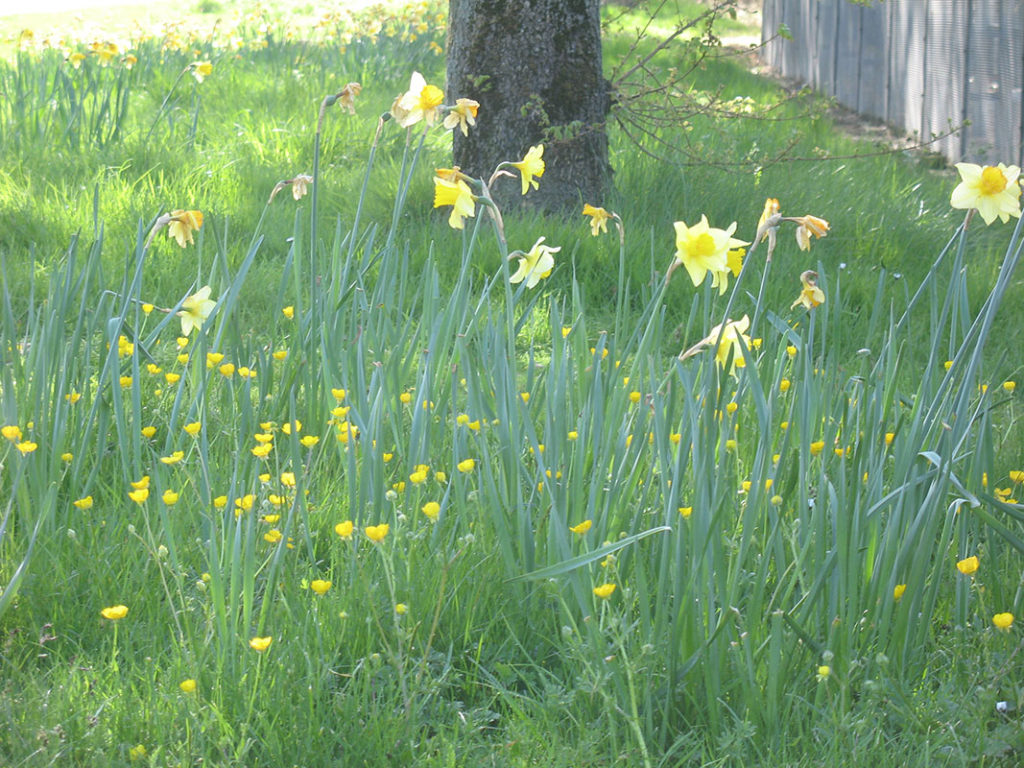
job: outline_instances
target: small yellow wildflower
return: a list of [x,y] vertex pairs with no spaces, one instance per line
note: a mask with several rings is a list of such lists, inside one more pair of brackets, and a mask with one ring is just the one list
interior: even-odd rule
[[266,637],[253,637],[249,643],[250,647],[254,650],[261,653],[268,649],[273,641],[273,636],[268,636]]
[[197,682],[193,679],[187,679],[178,684],[181,691],[187,694],[195,692],[197,688]]
[[382,523],[377,525],[364,527],[364,531],[366,535],[372,542],[377,543],[381,542],[389,533],[389,524],[385,523]]
[[350,540],[353,533],[354,527],[352,520],[347,520],[337,524],[334,528],[335,533],[345,540]]
[[1013,624],[1014,618],[1013,614],[1008,612],[994,614],[992,621],[994,625],[1001,630],[1009,630]]
[[964,575],[970,575],[975,573],[979,567],[979,558],[976,556],[972,556],[961,560],[956,563],[956,566],[959,572]]
[[316,594],[320,596],[325,595],[332,585],[332,582],[328,580],[315,579],[310,584],[310,589]]
[[101,613],[102,617],[109,620],[114,621],[120,620],[126,616],[128,612],[128,607],[124,605],[116,605],[110,607],[102,608]]
[[87,510],[92,508],[94,503],[92,495],[89,495],[71,502],[74,507],[81,510]]
[[893,590],[893,594],[894,600],[899,601],[905,592],[907,587],[907,584],[897,584]]
[[469,473],[473,471],[475,467],[475,459],[469,458],[458,462],[457,467],[458,471],[462,473]]
[[570,531],[581,536],[587,533],[591,528],[593,524],[592,519],[587,519],[578,524],[569,528]]
[[606,583],[593,588],[593,594],[602,599],[608,599],[613,594],[617,587],[617,585],[613,583]]
[[201,422],[197,421],[186,424],[183,428],[186,433],[193,437],[197,436],[201,429]]

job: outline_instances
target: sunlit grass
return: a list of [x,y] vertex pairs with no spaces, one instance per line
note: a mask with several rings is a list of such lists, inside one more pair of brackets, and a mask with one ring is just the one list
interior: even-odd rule
[[[1,107],[0,250],[3,260],[0,476],[0,762],[27,765],[520,765],[881,764],[966,764],[1018,750],[1017,627],[998,628],[993,615],[1017,612],[1023,546],[1014,303],[1022,227],[964,222],[948,205],[952,181],[897,156],[728,170],[656,162],[613,133],[616,187],[601,204],[621,217],[595,238],[585,217],[506,216],[503,233],[480,201],[460,232],[433,205],[433,168],[446,166],[447,132],[377,122],[417,69],[441,83],[437,10],[416,8],[341,45],[345,29],[289,42],[284,22],[249,19],[236,57],[214,37],[191,40],[214,66],[201,83],[191,73],[202,57],[141,42],[130,70],[88,59],[90,86],[56,52],[26,53],[0,76],[26,96],[22,107]],[[766,196],[780,197],[783,214],[827,217],[831,231],[800,251],[793,222],[779,222],[777,247],[759,242],[722,296],[681,268],[665,283],[676,246],[672,222],[709,219],[751,242]],[[734,122],[718,129],[695,120],[690,130],[743,146],[786,144],[788,125]],[[550,276],[512,285],[518,259],[542,235],[557,251]],[[793,152],[856,150],[821,121],[806,128]],[[317,111],[325,97],[358,80],[355,116],[328,105],[317,142]],[[751,322],[719,364],[715,325],[744,316]],[[767,89],[734,65],[715,65],[731,89],[757,97]],[[797,302],[804,270],[815,270],[825,301],[809,309]],[[25,82],[55,83],[64,106],[47,113]],[[116,119],[101,106],[128,79],[132,99]],[[76,97],[82,121],[62,117]]]

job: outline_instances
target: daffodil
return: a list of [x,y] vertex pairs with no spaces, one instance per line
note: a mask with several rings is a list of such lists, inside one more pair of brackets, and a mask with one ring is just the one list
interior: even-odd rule
[[427,84],[423,76],[418,72],[414,72],[411,77],[409,88],[405,93],[396,99],[391,108],[391,113],[395,120],[403,127],[409,127],[422,120],[429,126],[433,125],[437,118],[438,107],[442,104],[444,97],[443,92],[435,86]]
[[817,284],[817,273],[813,271],[807,270],[801,274],[800,278],[802,285],[802,289],[796,300],[792,303],[791,308],[795,307],[802,304],[806,309],[812,309],[823,304],[825,300],[825,296],[822,290]]
[[209,299],[211,288],[207,285],[194,294],[185,299],[182,304],[182,309],[177,313],[181,320],[182,336],[188,336],[195,329],[200,329],[209,316],[216,304],[215,300]]
[[342,90],[336,96],[336,102],[340,108],[346,111],[350,114],[355,114],[354,99],[361,91],[362,87],[360,83],[356,82],[351,82],[346,84]]
[[474,100],[463,98],[459,98],[450,110],[443,123],[444,129],[451,129],[459,127],[464,136],[468,136],[468,126],[475,126],[475,120],[479,107],[479,103]]
[[959,209],[977,209],[987,225],[991,224],[998,216],[1004,224],[1012,216],[1021,217],[1020,198],[1021,191],[1019,182],[1020,170],[1019,166],[1006,166],[1001,163],[996,166],[981,166],[970,163],[956,163],[962,181],[954,190],[951,196],[951,207]]
[[[750,243],[731,237],[737,226],[734,221],[727,230],[710,228],[706,216],[702,215],[700,222],[691,227],[680,221],[674,223],[676,234],[676,247],[675,260],[668,270],[666,280],[680,264],[685,267],[694,285],[699,286],[709,271],[716,275],[720,275],[728,270],[728,251]],[[719,277],[714,283],[720,288],[720,292],[724,292],[724,281]]]
[[545,237],[540,237],[527,254],[517,251],[509,257],[517,256],[519,260],[518,270],[509,278],[511,283],[520,283],[525,279],[528,288],[534,288],[541,278],[546,278],[552,270],[554,265],[554,260],[551,254],[559,252],[561,247],[550,247],[543,244]]
[[168,227],[168,234],[178,242],[179,246],[183,247],[194,242],[193,232],[199,230],[203,223],[203,213],[198,210],[183,210],[179,209],[173,211],[169,214]]
[[607,222],[613,215],[602,207],[595,207],[589,204],[585,204],[582,211],[582,215],[591,217],[590,224],[593,236],[597,236],[601,233],[607,233]]
[[475,217],[476,199],[467,183],[461,178],[457,168],[449,170],[439,168],[434,178],[435,189],[434,208],[451,205],[452,210],[449,220],[450,226],[455,229],[464,229],[464,219],[468,217]]
[[809,215],[792,218],[786,218],[787,221],[795,221],[798,225],[796,232],[796,238],[800,249],[806,251],[810,249],[810,241],[812,235],[817,238],[824,237],[828,232],[830,227],[828,222],[821,218]]
[[301,174],[291,179],[291,189],[294,200],[298,201],[308,193],[309,186],[313,184],[313,177],[306,174]]
[[204,80],[204,79],[212,74],[213,67],[211,62],[201,62],[197,61],[192,63],[189,67],[194,78],[201,84]]
[[545,146],[541,145],[532,146],[521,161],[510,163],[520,172],[522,179],[522,194],[525,195],[531,186],[535,189],[539,189],[539,185],[534,177],[538,178],[542,176],[545,170],[545,163],[542,158]]
[[726,322],[723,329],[722,325],[715,326],[707,338],[712,344],[717,342],[716,359],[720,367],[724,369],[731,355],[732,363],[729,369],[730,374],[735,375],[735,367],[745,367],[744,348],[749,350],[751,345],[750,337],[746,333],[750,323],[748,315],[744,315],[739,321]]

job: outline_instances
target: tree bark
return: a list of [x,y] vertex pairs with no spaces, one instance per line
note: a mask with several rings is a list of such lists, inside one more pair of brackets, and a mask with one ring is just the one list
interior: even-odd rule
[[476,127],[465,137],[455,130],[453,162],[469,175],[486,179],[500,161],[520,161],[532,145],[543,144],[546,169],[537,189],[522,197],[519,180],[501,179],[495,183],[494,195],[500,206],[522,205],[548,211],[563,211],[589,202],[599,206],[611,175],[605,126],[611,100],[602,70],[599,0],[449,0],[449,29],[446,90],[450,104],[455,97],[475,99],[480,105]]

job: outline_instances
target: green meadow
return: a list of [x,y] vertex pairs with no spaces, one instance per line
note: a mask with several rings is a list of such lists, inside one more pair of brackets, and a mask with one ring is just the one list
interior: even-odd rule
[[[610,118],[612,187],[565,216],[493,208],[485,180],[450,178],[453,92],[403,127],[389,113],[415,73],[443,88],[446,3],[399,3],[361,8],[203,2],[178,17],[49,30],[60,18],[0,19],[0,355],[0,766],[42,766],[1013,766],[1021,763],[1024,660],[1018,615],[1024,610],[1024,443],[1021,436],[1021,219],[983,221],[992,200],[1015,200],[1012,169],[986,169],[978,212],[950,205],[961,176],[920,152],[884,150],[838,131],[821,102],[751,73],[747,53],[715,49],[690,73],[675,104]],[[657,43],[633,39],[644,18],[631,4],[605,4],[605,66],[612,80]],[[681,38],[651,59],[651,71],[689,70],[699,47]],[[493,185],[545,184],[524,147]],[[698,4],[665,3],[651,32],[664,36]],[[713,251],[731,263],[708,278],[694,265]],[[609,212],[603,232],[580,212],[587,203]],[[462,218],[442,201],[445,182],[458,191]],[[722,18],[717,34],[758,33]],[[731,106],[728,118],[700,108],[716,100]]]

